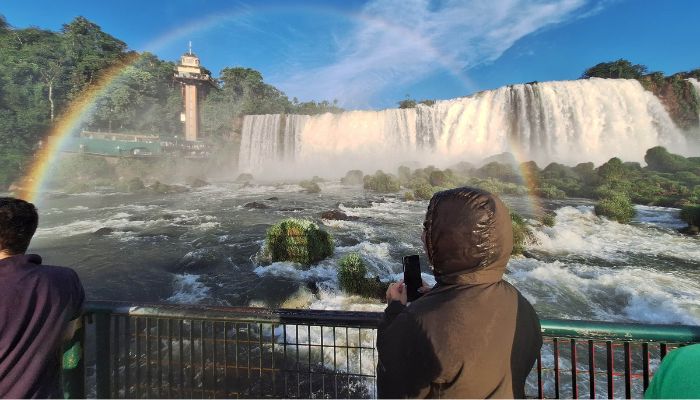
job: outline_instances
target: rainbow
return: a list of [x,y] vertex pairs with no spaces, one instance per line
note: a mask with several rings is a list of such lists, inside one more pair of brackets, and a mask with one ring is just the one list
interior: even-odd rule
[[30,166],[27,173],[20,182],[20,188],[17,193],[18,197],[32,202],[36,202],[43,186],[51,171],[51,167],[63,147],[77,131],[94,109],[97,100],[103,96],[118,76],[138,59],[139,55],[129,55],[124,61],[105,70],[97,82],[80,94],[68,107],[64,114],[48,133],[43,141],[43,146],[34,156],[34,160]]
[[[139,55],[133,54],[122,62],[105,70],[97,82],[87,89],[69,105],[67,109],[46,135],[43,147],[35,154],[34,159],[20,183],[20,188],[16,193],[19,197],[36,203],[46,182],[52,171],[52,166],[65,145],[78,131],[94,110],[97,102],[124,71],[138,60]],[[474,86],[458,64],[448,56],[442,53],[428,41],[414,32],[392,22],[358,13],[342,11],[332,7],[307,7],[277,5],[265,7],[257,7],[253,9],[238,9],[228,12],[211,14],[165,33],[144,46],[142,50],[152,52],[197,33],[210,29],[228,21],[234,21],[236,17],[261,12],[295,12],[304,11],[329,14],[371,24],[381,29],[394,32],[419,44],[424,51],[429,54],[447,70],[467,87]],[[518,161],[526,161],[517,143],[509,143]],[[534,184],[527,173],[520,171],[531,193],[533,193]],[[537,213],[542,209],[535,196],[531,195],[532,211]]]

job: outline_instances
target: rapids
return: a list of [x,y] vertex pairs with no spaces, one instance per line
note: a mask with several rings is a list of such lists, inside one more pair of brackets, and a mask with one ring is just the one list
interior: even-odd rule
[[[243,306],[295,307],[321,309],[383,310],[381,302],[345,295],[338,290],[335,270],[338,259],[349,252],[359,252],[368,263],[370,272],[385,281],[400,278],[402,255],[420,254],[425,280],[434,283],[422,251],[420,232],[427,201],[406,202],[391,196],[381,196],[333,182],[321,183],[321,194],[306,194],[295,184],[248,186],[223,182],[184,193],[165,196],[106,192],[77,195],[46,193],[40,203],[40,226],[29,251],[41,254],[47,264],[67,265],[77,270],[91,299]],[[556,212],[556,224],[552,229],[531,221],[536,241],[527,246],[529,257],[515,257],[509,263],[506,279],[519,288],[543,317],[552,317],[622,321],[700,324],[700,239],[679,235],[674,229],[682,225],[676,209],[637,206],[637,218],[629,226],[594,217],[591,203],[581,200],[548,202],[543,206]],[[336,255],[305,270],[285,261],[264,266],[255,257],[264,244],[265,230],[284,217],[306,217],[318,220],[336,239]],[[320,212],[336,208],[361,218],[356,221],[319,221]],[[529,198],[504,197],[507,204],[527,216],[530,209]],[[242,206],[252,200],[270,206],[266,209],[249,209]]]

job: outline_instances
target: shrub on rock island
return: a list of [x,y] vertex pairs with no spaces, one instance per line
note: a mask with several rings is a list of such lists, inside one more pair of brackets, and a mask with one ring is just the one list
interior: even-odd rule
[[400,190],[400,184],[398,180],[394,175],[385,173],[379,169],[374,175],[368,175],[364,177],[364,188],[375,191],[381,193],[385,193],[396,192]]
[[690,205],[682,208],[680,214],[680,218],[688,224],[687,228],[683,229],[683,232],[691,234],[698,234],[700,231],[700,205]]
[[254,179],[253,175],[249,173],[242,173],[236,178],[235,183],[248,183]]
[[594,207],[595,214],[599,216],[603,216],[621,223],[629,223],[635,215],[635,211],[632,203],[630,199],[626,194],[617,192],[609,192]]
[[315,182],[314,181],[304,180],[299,183],[300,186],[308,193],[313,194],[320,193],[321,189],[319,185]]
[[273,262],[280,261],[289,261],[307,265],[320,261],[332,255],[334,251],[334,245],[332,236],[328,233],[320,228],[312,221],[290,218],[281,221],[268,229],[266,235],[266,251]]
[[344,185],[361,185],[364,183],[363,179],[364,175],[361,170],[351,170],[346,173],[345,177],[341,178],[341,183]]
[[439,190],[426,183],[419,183],[415,188],[413,194],[415,199],[424,200],[430,200],[434,193]]
[[389,283],[381,282],[378,277],[367,277],[367,267],[364,261],[358,253],[350,253],[345,256],[339,261],[339,265],[337,273],[339,288],[347,293],[357,295],[368,298],[383,298]]
[[516,255],[524,253],[526,243],[531,240],[533,236],[531,231],[523,217],[518,214],[514,212],[510,213],[511,218],[513,233],[513,248],[511,254]]

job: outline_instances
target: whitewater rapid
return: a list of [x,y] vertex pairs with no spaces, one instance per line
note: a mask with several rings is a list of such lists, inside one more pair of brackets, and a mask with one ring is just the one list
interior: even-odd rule
[[673,122],[659,99],[634,80],[592,78],[583,80],[519,84],[481,92],[468,97],[441,101],[429,106],[420,104],[414,108],[373,111],[351,111],[335,114],[328,113],[316,116],[294,115],[251,115],[244,118],[239,167],[240,172],[252,172],[257,175],[283,176],[295,173],[341,177],[348,169],[361,169],[369,173],[381,168],[392,169],[403,163],[446,165],[461,161],[478,162],[486,157],[504,152],[512,152],[522,161],[535,160],[542,166],[554,161],[571,165],[591,161],[598,165],[615,156],[627,161],[642,161],[646,150],[657,145],[662,145],[675,152],[688,155],[693,149],[688,148],[684,134]]

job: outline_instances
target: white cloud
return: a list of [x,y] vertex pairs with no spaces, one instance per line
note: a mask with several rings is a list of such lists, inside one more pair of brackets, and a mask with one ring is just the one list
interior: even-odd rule
[[341,38],[332,62],[323,66],[292,73],[277,83],[284,91],[304,99],[339,99],[343,105],[364,105],[375,95],[388,86],[397,87],[415,82],[440,69],[447,69],[465,78],[463,72],[477,65],[496,60],[519,39],[543,28],[569,20],[598,11],[599,5],[591,10],[587,3],[592,0],[456,0],[434,1],[424,0],[372,0],[361,10],[358,27],[345,38]]

